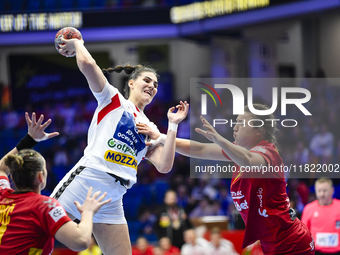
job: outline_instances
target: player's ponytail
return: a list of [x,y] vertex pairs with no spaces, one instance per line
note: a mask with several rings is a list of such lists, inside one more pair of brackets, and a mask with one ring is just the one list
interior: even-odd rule
[[9,167],[12,179],[17,189],[22,190],[31,190],[35,188],[35,180],[37,172],[42,171],[44,166],[44,160],[40,153],[36,152],[35,150],[29,149],[24,149],[19,151],[19,153],[15,155],[9,155],[4,159],[5,165]]
[[[128,81],[132,79],[133,80],[137,80],[138,77],[144,72],[150,72],[154,73],[157,78],[159,78],[159,76],[156,71],[156,70],[146,65],[139,64],[134,66],[133,66],[130,64],[127,64],[123,65],[118,65],[112,68],[112,67],[106,69],[102,69],[102,71],[104,74],[109,73],[114,73],[112,72],[120,73],[123,71],[129,76]],[[129,93],[129,87],[127,83],[124,89],[125,95],[128,99]]]
[[[257,128],[260,128],[263,133],[264,140],[265,140],[274,144],[279,151],[279,148],[277,138],[277,134],[279,130],[278,131],[277,125],[275,121],[267,121],[265,120],[271,119],[275,119],[275,118],[273,114],[263,115],[258,115],[251,113],[247,105],[244,110],[252,115],[254,119],[258,119],[258,121],[254,120],[252,121],[254,126],[259,126],[263,124],[263,126]],[[269,109],[266,105],[260,104],[253,104],[253,107],[258,110],[267,110]]]
[[134,70],[135,72],[135,67],[130,65],[131,64],[128,64],[124,65],[117,65],[117,66],[113,68],[111,67],[106,69],[102,69],[102,72],[105,73],[112,73],[114,72],[119,73],[123,71],[124,69],[124,71],[127,75],[131,75]]

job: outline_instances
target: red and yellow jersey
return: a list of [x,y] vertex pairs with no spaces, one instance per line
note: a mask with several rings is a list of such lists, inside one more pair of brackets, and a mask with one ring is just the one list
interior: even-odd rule
[[[290,206],[289,199],[286,190],[286,184],[283,171],[274,172],[270,173],[266,173],[265,178],[245,178],[244,173],[238,172],[241,167],[235,164],[237,170],[234,174],[231,184],[230,191],[236,208],[240,213],[245,223],[246,228],[242,248],[244,248],[260,239],[262,247],[269,251],[264,254],[269,254],[273,251],[280,251],[285,250],[285,246],[290,244],[283,244],[282,240],[285,240],[297,231],[295,226],[301,223],[296,217],[294,210]],[[263,140],[250,150],[250,152],[260,154],[266,161],[268,166],[283,166],[283,162],[274,144]],[[260,172],[257,177],[261,177]],[[223,152],[226,157],[228,156]]]
[[304,208],[302,216],[301,221],[306,224],[308,228],[311,232],[315,240],[315,250],[324,253],[335,253],[340,252],[340,242],[339,238],[340,234],[340,200],[336,199],[333,199],[332,204],[323,206],[319,204],[317,200],[309,204]]
[[65,211],[58,201],[52,198],[48,197],[32,192],[17,194],[11,188],[7,177],[0,177],[0,254],[6,254],[27,255],[31,254],[38,255],[48,255],[52,253],[54,245],[54,236],[57,230],[65,223],[72,220],[67,215]]

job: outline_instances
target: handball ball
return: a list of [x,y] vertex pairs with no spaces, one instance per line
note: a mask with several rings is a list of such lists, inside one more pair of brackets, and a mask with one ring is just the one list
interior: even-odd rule
[[55,46],[58,52],[62,55],[66,57],[74,57],[76,54],[76,52],[68,52],[62,53],[58,50],[60,50],[60,45],[58,44],[62,44],[63,45],[65,43],[62,43],[60,38],[62,37],[65,39],[70,39],[75,38],[81,40],[82,38],[80,31],[75,28],[71,27],[66,27],[61,29],[57,32],[57,33],[55,37]]

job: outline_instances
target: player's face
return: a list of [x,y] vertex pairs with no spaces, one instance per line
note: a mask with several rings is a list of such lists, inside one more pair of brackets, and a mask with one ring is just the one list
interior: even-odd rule
[[129,83],[131,97],[142,104],[144,106],[148,105],[153,99],[156,94],[157,94],[158,82],[157,78],[154,73],[150,72],[144,72],[140,74],[136,80],[130,80]]
[[164,201],[165,203],[166,204],[170,206],[172,206],[176,205],[177,201],[177,195],[176,193],[172,191],[168,191],[165,195]]
[[194,244],[196,239],[196,235],[194,231],[195,230],[187,230],[184,234],[184,238],[187,243],[189,243]]
[[[237,124],[233,127],[234,132],[233,136],[234,134],[235,143],[239,145],[248,149],[252,148],[258,143],[262,140],[261,133],[260,129],[258,128],[252,127],[248,125],[248,121],[252,119],[254,119],[253,118],[250,113],[246,112],[245,111],[244,115],[239,115],[236,120]],[[251,125],[255,125],[251,122],[250,123]]]
[[315,186],[315,191],[317,199],[320,205],[328,205],[332,203],[332,199],[334,191],[334,189],[328,182],[325,182],[321,183],[316,183]]
[[41,184],[41,190],[43,190],[46,186],[47,179],[47,175],[46,162],[44,158],[44,162],[43,175],[43,182]]

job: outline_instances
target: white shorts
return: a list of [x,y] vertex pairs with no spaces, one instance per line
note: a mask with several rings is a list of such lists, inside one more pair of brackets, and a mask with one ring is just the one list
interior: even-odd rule
[[127,224],[124,214],[122,199],[123,196],[126,192],[126,188],[118,181],[107,173],[102,171],[84,167],[82,167],[77,164],[66,174],[56,187],[50,196],[55,198],[60,202],[67,212],[71,214],[75,217],[80,220],[81,216],[74,203],[76,200],[82,205],[87,195],[89,187],[93,187],[92,194],[97,191],[101,191],[101,194],[107,191],[107,195],[103,200],[112,199],[111,202],[101,207],[101,209],[93,216],[93,223],[122,224]]

